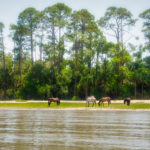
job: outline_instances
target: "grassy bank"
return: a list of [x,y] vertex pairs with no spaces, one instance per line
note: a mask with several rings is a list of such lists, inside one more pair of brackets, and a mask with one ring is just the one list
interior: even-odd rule
[[[57,107],[56,103],[52,103],[50,107],[48,106],[47,102],[35,102],[37,103],[33,102],[26,102],[28,103],[24,102],[17,103],[13,102],[15,103],[10,103],[4,102],[6,103],[0,103],[0,108],[50,108],[48,109],[53,108],[61,109],[66,108],[86,108],[86,104],[84,103],[76,103],[62,102],[59,107],[58,105]],[[100,108],[97,104],[94,108],[99,109],[105,108],[116,109],[150,109],[150,104],[140,103],[130,104],[132,105],[128,106],[123,104],[117,103],[112,103],[108,108],[108,106],[105,102],[104,106],[100,106]],[[90,104],[90,109],[92,105],[93,104]]]

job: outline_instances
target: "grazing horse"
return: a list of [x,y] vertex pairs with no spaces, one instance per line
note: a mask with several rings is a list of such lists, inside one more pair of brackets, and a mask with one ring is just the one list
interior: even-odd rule
[[57,98],[48,98],[48,106],[50,106],[51,102],[56,102],[58,106],[60,103],[60,99],[56,97]]
[[103,103],[103,107],[104,106],[104,102],[108,102],[108,107],[110,103],[111,105],[111,98],[109,97],[103,97],[99,100],[98,105],[101,106],[99,105]]
[[129,107],[130,103],[131,98],[130,97],[126,97],[124,100],[124,104],[127,104]]
[[93,103],[92,107],[93,107],[95,103],[96,106],[96,98],[93,96],[88,96],[86,99],[86,103],[89,108],[89,103],[92,102]]

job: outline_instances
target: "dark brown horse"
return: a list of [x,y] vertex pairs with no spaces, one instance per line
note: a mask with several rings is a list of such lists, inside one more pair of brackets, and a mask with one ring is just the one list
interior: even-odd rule
[[130,103],[131,98],[130,97],[126,97],[124,100],[124,104],[127,104],[129,107]]
[[57,98],[48,98],[48,106],[50,106],[51,102],[56,102],[58,106],[60,103],[60,99],[56,97]]
[[104,102],[108,102],[108,107],[110,103],[111,105],[111,98],[109,97],[102,97],[99,101],[98,103],[99,107],[103,102],[103,106],[104,106]]

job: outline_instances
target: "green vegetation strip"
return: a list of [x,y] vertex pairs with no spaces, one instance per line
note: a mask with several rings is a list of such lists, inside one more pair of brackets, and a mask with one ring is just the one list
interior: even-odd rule
[[[67,108],[85,108],[86,106],[86,104],[84,103],[71,103],[67,102],[67,103],[65,102],[61,103],[58,107],[56,103],[52,103],[51,106],[48,106],[47,102],[43,103],[44,102],[29,102],[25,103],[23,102],[21,103],[0,103],[0,108],[55,108],[59,109],[60,107],[60,109]],[[123,104],[116,103],[114,103],[109,106],[106,104],[100,106],[100,107],[97,105],[92,108],[100,109],[104,108],[117,109],[150,109],[150,104],[140,103],[130,104],[132,105],[128,106]],[[92,106],[92,104],[90,104],[90,109]]]

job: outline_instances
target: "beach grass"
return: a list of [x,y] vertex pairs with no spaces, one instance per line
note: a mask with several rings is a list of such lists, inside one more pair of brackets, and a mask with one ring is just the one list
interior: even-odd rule
[[[86,103],[81,103],[65,102],[61,102],[61,103],[58,107],[56,103],[51,103],[51,104],[49,107],[47,102],[28,102],[24,101],[20,100],[22,101],[17,101],[17,103],[14,102],[10,103],[4,102],[3,104],[1,101],[0,106],[0,108],[49,108],[49,109],[53,108],[57,109],[70,108],[87,108]],[[105,102],[104,107],[102,104],[100,107],[97,105],[93,107],[93,108],[100,109],[134,109],[132,110],[141,109],[150,109],[150,104],[142,103],[136,103],[132,104],[129,106],[119,103],[113,103],[108,106],[107,102],[106,104]],[[90,108],[92,108],[92,105],[93,104],[90,104]]]
[[[144,103],[136,103],[132,104],[129,106],[119,103],[114,103],[110,105],[109,108],[114,109],[150,109],[150,104]],[[108,107],[105,103],[105,107],[104,105],[105,108]]]
[[44,102],[35,102],[37,103],[33,102],[29,102],[25,103],[24,102],[16,103],[8,103],[4,102],[6,103],[0,103],[0,108],[59,108],[57,109],[62,108],[72,108],[81,107],[85,107],[85,104],[83,103],[67,103],[69,102],[65,103],[66,102],[61,103],[58,107],[56,103],[51,103],[51,104],[49,107],[47,102],[43,103]]

